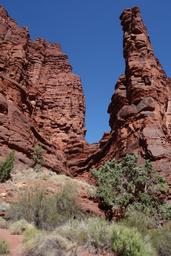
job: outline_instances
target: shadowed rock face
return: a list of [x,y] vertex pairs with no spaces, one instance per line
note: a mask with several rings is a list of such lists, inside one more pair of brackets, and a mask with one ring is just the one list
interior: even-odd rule
[[141,163],[146,158],[151,159],[159,171],[171,182],[171,174],[170,170],[171,158],[171,80],[167,77],[153,51],[152,46],[138,8],[126,9],[120,17],[123,30],[125,69],[125,74],[121,75],[117,82],[108,110],[110,121],[111,133],[105,133],[102,139],[98,144],[88,145],[84,138],[86,130],[84,126],[85,106],[82,86],[79,77],[72,73],[72,69],[67,57],[62,51],[59,44],[52,44],[41,39],[31,42],[27,28],[20,28],[8,15],[4,9],[0,6],[0,125],[0,156],[5,156],[10,149],[15,149],[17,161],[30,165],[32,163],[31,156],[34,146],[40,143],[45,150],[44,156],[45,160],[45,165],[57,171],[64,171],[77,175],[93,166],[97,166],[114,157],[119,159],[128,152],[139,152]]

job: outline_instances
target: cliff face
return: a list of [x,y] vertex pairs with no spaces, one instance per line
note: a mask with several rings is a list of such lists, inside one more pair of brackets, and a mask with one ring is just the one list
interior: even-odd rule
[[139,9],[136,7],[124,11],[120,17],[123,28],[124,51],[125,65],[125,74],[121,75],[116,85],[116,89],[112,97],[108,110],[110,117],[110,125],[111,129],[110,140],[110,145],[104,155],[104,159],[110,159],[114,157],[119,158],[127,153],[136,152],[141,156],[140,160],[141,162],[145,158],[151,159],[157,168],[167,179],[171,184],[171,174],[170,170],[171,158],[171,139],[170,135],[171,129],[171,80],[167,77],[158,60],[154,55],[151,43],[146,29],[141,18]]
[[46,164],[57,171],[67,170],[67,163],[73,154],[81,152],[86,144],[84,138],[86,130],[84,126],[85,102],[80,79],[77,75],[73,74],[71,66],[68,62],[67,56],[62,52],[59,44],[52,44],[40,39],[33,42],[30,39],[28,29],[18,27],[14,20],[10,18],[4,8],[0,6],[0,103],[0,155],[4,157],[10,149],[15,149],[16,153],[16,159],[31,165],[30,159],[35,146],[39,143],[45,150],[44,156]]
[[170,166],[171,162],[171,80],[167,77],[153,51],[152,46],[138,8],[126,9],[120,17],[123,30],[125,69],[125,73],[121,75],[118,81],[108,109],[110,116],[111,133],[105,133],[102,139],[98,144],[88,145],[84,138],[86,130],[84,126],[85,104],[81,83],[79,77],[72,73],[72,69],[67,57],[62,51],[59,44],[51,44],[41,39],[31,42],[27,28],[20,28],[8,15],[4,9],[0,6],[0,125],[0,156],[4,157],[13,148],[16,152],[16,162],[32,165],[31,156],[36,145],[41,144],[45,151],[44,156],[44,164],[56,171],[63,171],[78,175],[93,166],[97,166],[114,157],[119,159],[128,152],[137,152],[140,156],[140,162],[147,158],[151,159],[159,171],[171,182]]

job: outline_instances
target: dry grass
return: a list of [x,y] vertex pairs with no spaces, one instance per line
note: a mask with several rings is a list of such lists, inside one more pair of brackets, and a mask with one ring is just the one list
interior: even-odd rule
[[76,243],[81,246],[84,246],[88,248],[105,249],[110,250],[111,246],[111,239],[113,226],[114,225],[109,223],[103,219],[98,217],[91,217],[80,220],[82,221],[76,220],[72,220],[67,223],[64,225],[57,228],[54,232],[54,234],[59,234],[69,240]]
[[86,215],[82,211],[81,206],[77,202],[77,191],[75,187],[72,183],[66,183],[64,187],[58,193],[51,195],[47,194],[45,190],[35,188],[31,190],[26,191],[20,198],[17,203],[12,204],[8,212],[8,217],[12,220],[16,220],[25,219],[30,223],[34,223],[34,225],[40,229],[52,230],[57,226],[67,222],[70,219],[76,218],[79,219]]
[[32,227],[33,226],[26,221],[27,220],[22,219],[20,220],[19,220],[10,224],[9,227],[10,233],[13,235],[20,235],[28,228]]
[[0,255],[6,255],[10,253],[8,252],[10,252],[8,243],[4,240],[1,240],[0,238]]
[[43,231],[38,230],[35,226],[31,225],[30,226],[29,225],[23,233],[23,242],[25,243],[29,241],[35,239],[33,238],[37,238],[35,237],[43,232]]
[[43,233],[45,234],[40,234],[38,235],[33,239],[24,244],[23,256],[49,256],[47,255],[52,256],[58,255],[63,256],[70,256],[72,254],[72,250],[74,249],[74,244],[71,243],[71,242],[57,234],[58,235],[47,234]]
[[45,168],[42,168],[41,172],[35,172],[34,168],[31,168],[23,170],[17,172],[17,170],[13,173],[12,174],[12,180],[7,181],[7,182],[0,187],[0,200],[3,199],[3,201],[13,202],[18,200],[20,194],[25,191],[34,187],[45,188],[48,194],[53,194],[59,191],[68,183],[73,183],[79,192],[80,196],[87,194],[88,195],[94,191],[95,187],[83,181],[78,180],[74,178],[71,178],[65,175],[63,175],[57,174]]

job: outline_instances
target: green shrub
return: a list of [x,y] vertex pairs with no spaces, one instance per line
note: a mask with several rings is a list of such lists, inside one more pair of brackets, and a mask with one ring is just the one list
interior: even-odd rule
[[9,225],[9,229],[11,234],[15,235],[19,235],[23,233],[31,224],[29,224],[26,220],[22,219],[20,220],[19,220]]
[[143,238],[139,232],[134,228],[130,228],[120,225],[116,225],[113,230],[112,239],[112,250],[120,256],[157,256],[156,252],[155,251],[152,247],[150,243],[143,240]]
[[4,255],[9,253],[10,252],[8,243],[4,240],[1,240],[0,238],[0,255]]
[[170,256],[171,254],[171,231],[163,228],[159,228],[161,229],[156,229],[150,232],[150,235],[153,246],[155,247],[159,256]]
[[8,223],[4,218],[0,217],[0,228],[6,229],[7,227],[8,229]]
[[14,152],[12,152],[14,151],[10,152],[6,158],[0,165],[0,182],[4,182],[8,180],[9,178],[10,180],[11,175],[12,167],[13,169],[14,159]]
[[108,213],[112,215],[113,211],[120,209],[124,216],[125,212],[130,206],[134,206],[134,209],[144,213],[148,215],[152,215],[159,219],[166,219],[171,217],[171,207],[166,204],[161,198],[162,194],[167,194],[168,190],[168,186],[164,179],[160,176],[158,174],[154,169],[149,161],[146,161],[145,165],[138,166],[137,163],[138,157],[134,154],[129,154],[124,157],[122,161],[118,162],[114,160],[108,162],[103,166],[97,170],[93,170],[92,173],[96,180],[97,184],[97,188],[96,197],[100,198],[102,203],[103,209]]
[[8,213],[9,218],[14,219],[26,219],[30,223],[34,223],[35,226],[41,229],[51,229],[73,218],[80,218],[84,215],[81,211],[79,206],[76,201],[76,192],[72,184],[66,184],[60,192],[55,195],[51,196],[47,195],[45,191],[37,189],[25,192],[21,197],[21,198],[17,203],[12,206]]
[[130,227],[135,227],[143,236],[144,237],[148,237],[148,239],[156,250],[158,254],[156,255],[161,256],[167,256],[171,255],[171,233],[170,226],[169,222],[166,222],[164,226],[158,226],[158,223],[157,223],[155,218],[148,216],[143,213],[138,212],[133,210],[134,209],[130,209],[126,216],[120,223],[123,225]]

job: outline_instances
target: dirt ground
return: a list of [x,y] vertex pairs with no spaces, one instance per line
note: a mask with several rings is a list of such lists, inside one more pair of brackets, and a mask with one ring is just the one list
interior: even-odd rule
[[10,249],[10,254],[8,255],[13,256],[19,256],[21,251],[22,241],[22,235],[11,235],[9,230],[5,229],[0,229],[0,239],[6,240],[9,245]]

